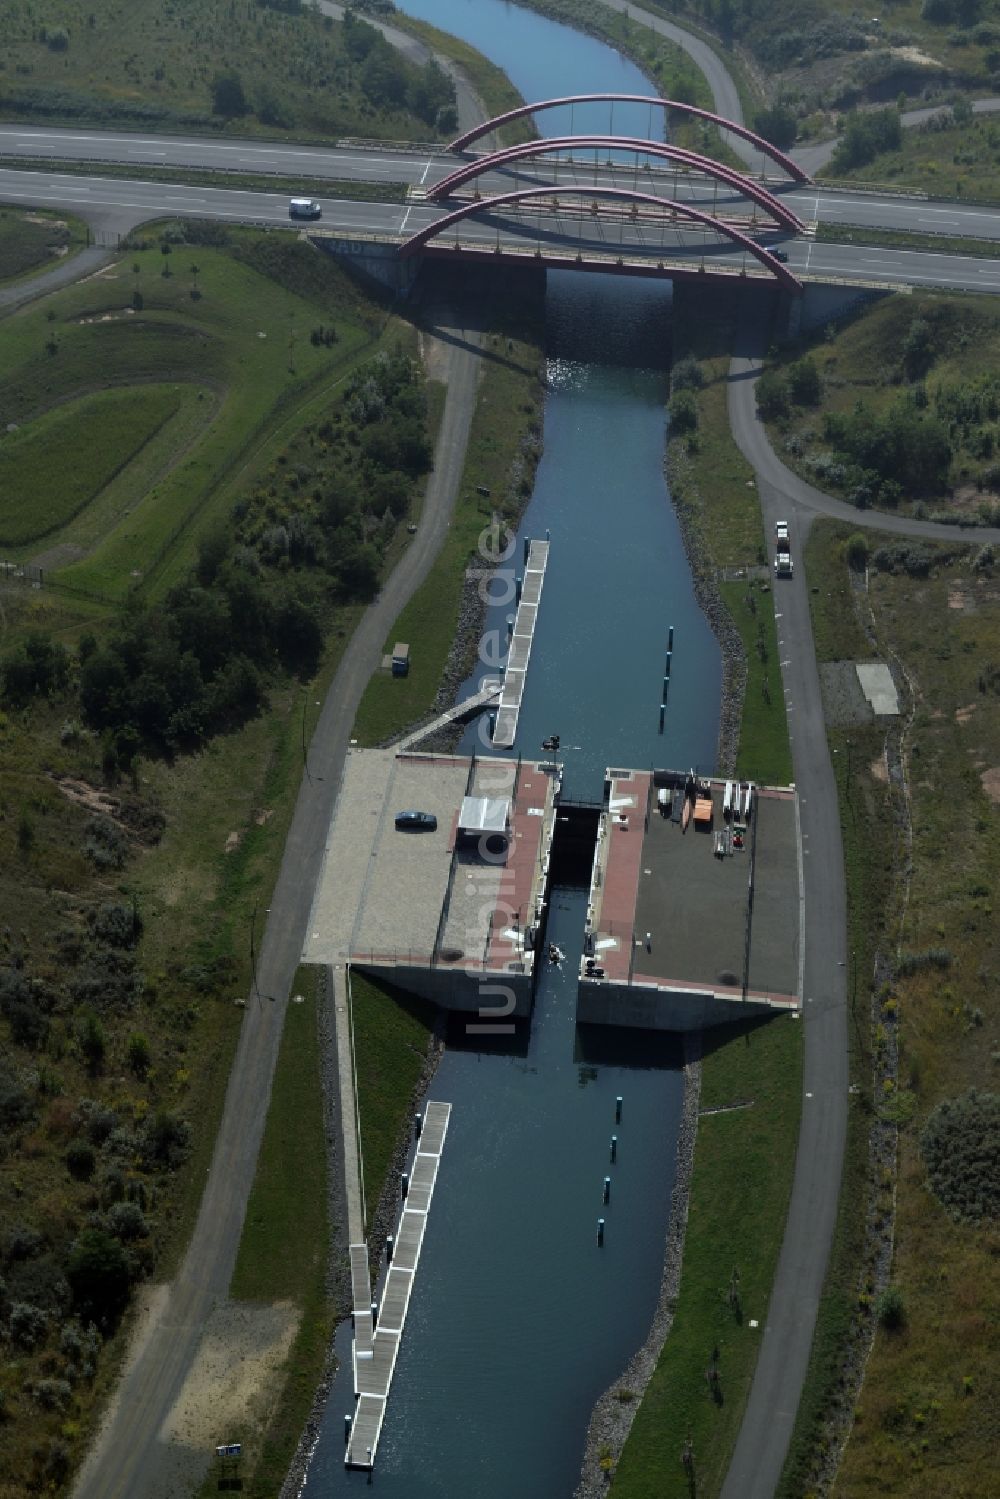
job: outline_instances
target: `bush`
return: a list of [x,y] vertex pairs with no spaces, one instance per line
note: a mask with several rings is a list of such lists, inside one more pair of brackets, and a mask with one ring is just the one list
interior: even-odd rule
[[889,1285],[880,1295],[877,1304],[877,1314],[879,1322],[888,1330],[897,1330],[905,1325],[906,1317],[904,1300],[901,1292],[898,1287]]
[[94,1322],[100,1329],[114,1326],[127,1301],[129,1288],[128,1262],[124,1251],[116,1239],[101,1229],[87,1229],[79,1236],[70,1251],[67,1273],[76,1306],[82,1318]]
[[852,534],[848,539],[846,545],[846,555],[850,566],[857,571],[863,570],[867,563],[869,554],[868,542],[866,536],[860,532]]
[[677,362],[672,368],[670,374],[670,386],[672,394],[687,389],[695,390],[700,389],[704,386],[704,372],[696,359],[688,357]]
[[38,1380],[34,1384],[33,1390],[35,1398],[43,1409],[51,1411],[61,1411],[65,1410],[72,1396],[71,1384],[64,1379],[47,1378]]
[[142,1212],[136,1203],[129,1201],[119,1201],[112,1206],[107,1215],[107,1225],[110,1232],[120,1241],[127,1242],[144,1237],[148,1234],[148,1225]]
[[147,1039],[142,1033],[135,1033],[129,1037],[127,1051],[129,1066],[138,1078],[145,1078],[151,1064],[151,1050]]
[[822,393],[822,386],[819,372],[813,360],[807,356],[793,364],[788,371],[788,387],[791,400],[800,406],[818,406]]
[[756,401],[759,413],[765,419],[772,419],[787,415],[789,406],[788,387],[783,376],[776,371],[766,369],[760,376],[756,385]]
[[8,1330],[11,1341],[18,1347],[30,1351],[44,1338],[48,1323],[48,1316],[43,1310],[29,1303],[18,1301],[11,1306],[8,1322]]
[[881,110],[854,112],[848,116],[844,132],[830,163],[830,171],[835,174],[868,164],[883,152],[899,150],[903,134],[899,114],[895,107]]
[[70,1174],[77,1180],[86,1181],[90,1180],[93,1175],[96,1164],[96,1154],[92,1145],[85,1141],[77,1140],[71,1143],[66,1152],[65,1160]]
[[698,425],[698,411],[697,402],[692,390],[683,388],[671,397],[668,407],[671,435],[680,436],[695,431]]
[[920,1137],[920,1146],[932,1190],[951,1217],[957,1221],[975,1223],[996,1219],[1000,1213],[1000,1173],[996,1170],[1000,1155],[1000,1095],[970,1089],[959,1097],[941,1102],[930,1115]]

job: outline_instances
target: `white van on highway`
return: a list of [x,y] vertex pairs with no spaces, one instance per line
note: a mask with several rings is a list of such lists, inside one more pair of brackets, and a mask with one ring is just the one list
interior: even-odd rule
[[294,219],[307,219],[314,220],[320,218],[322,214],[322,208],[319,202],[310,198],[291,198],[289,205],[289,218]]

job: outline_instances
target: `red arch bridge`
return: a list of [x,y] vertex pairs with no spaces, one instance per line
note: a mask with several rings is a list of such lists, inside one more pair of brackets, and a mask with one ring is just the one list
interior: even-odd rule
[[752,176],[741,168],[665,140],[598,132],[555,136],[470,154],[467,146],[516,119],[557,107],[623,102],[672,115],[689,116],[714,129],[733,133],[744,154],[757,151],[796,185],[808,179],[796,163],[753,131],[705,110],[677,101],[611,93],[571,96],[523,106],[484,123],[454,141],[450,150],[463,156],[450,171],[439,166],[425,188],[413,190],[397,236],[387,236],[403,261],[417,255],[524,263],[527,258],[547,266],[672,278],[746,278],[799,293],[803,288],[774,237],[801,234],[807,228],[781,195],[781,182]]

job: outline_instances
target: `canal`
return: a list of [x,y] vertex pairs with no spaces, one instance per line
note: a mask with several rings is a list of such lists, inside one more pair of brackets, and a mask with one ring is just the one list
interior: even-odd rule
[[[450,1036],[430,1094],[453,1104],[452,1118],[377,1457],[374,1483],[388,1499],[568,1499],[576,1485],[590,1411],[597,1396],[613,1384],[647,1333],[659,1290],[682,1090],[679,1049],[672,1038],[584,1033],[575,1024],[576,975],[587,900],[582,889],[554,889],[548,935],[568,956],[542,972],[530,1032],[489,1047],[461,1033]],[[566,273],[549,275],[546,308],[547,370],[543,456],[520,536],[551,534],[552,548],[516,748],[532,756],[551,732],[561,735],[568,795],[598,800],[605,766],[714,765],[721,677],[720,651],[697,604],[663,473],[671,294],[661,285]],[[642,76],[609,47],[498,0],[407,0],[405,9],[467,39],[506,70],[525,98],[604,90],[649,91]],[[369,1478],[343,1469],[344,1417],[353,1407],[349,1326],[336,1336],[340,1365],[305,1488],[308,1499],[360,1490]],[[670,703],[664,735],[659,732],[660,689],[668,626],[676,629]],[[618,133],[649,129],[643,124],[614,115]],[[509,608],[492,611],[487,627],[503,629]],[[598,1216],[608,1221],[603,1248],[595,1241]],[[602,1204],[604,1176],[612,1176],[611,1203]],[[615,1125],[615,1098],[624,1098],[622,1122]],[[609,1155],[612,1133],[620,1140],[614,1166]]]

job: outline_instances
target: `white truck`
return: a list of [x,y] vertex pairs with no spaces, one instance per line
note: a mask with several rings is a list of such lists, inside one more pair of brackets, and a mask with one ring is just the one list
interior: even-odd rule
[[776,575],[780,577],[790,577],[794,574],[790,549],[788,521],[779,519],[775,524],[775,554],[774,565]]

